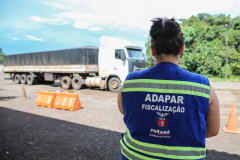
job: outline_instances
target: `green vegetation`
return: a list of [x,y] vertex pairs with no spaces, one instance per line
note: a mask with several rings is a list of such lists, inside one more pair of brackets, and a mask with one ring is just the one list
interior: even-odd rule
[[5,54],[3,52],[2,48],[0,48],[0,64],[4,63],[3,62],[3,58]]
[[[183,68],[189,71],[196,73],[201,74],[208,77],[218,77],[225,81],[224,79],[226,71],[226,50],[228,53],[228,77],[230,81],[233,77],[239,81],[240,71],[240,16],[232,18],[223,14],[217,15],[213,15],[202,13],[195,16],[193,16],[188,19],[180,19],[182,31],[184,35],[185,41],[185,53],[181,56],[179,65]],[[151,67],[153,64],[153,60],[151,55],[150,46],[150,37],[146,43],[147,51],[146,49],[148,67]],[[226,47],[226,36],[227,38],[227,43],[228,47]]]
[[225,79],[227,78],[215,77],[208,77],[210,82],[240,82],[240,77],[238,76],[232,75],[234,76],[230,76],[232,77]]

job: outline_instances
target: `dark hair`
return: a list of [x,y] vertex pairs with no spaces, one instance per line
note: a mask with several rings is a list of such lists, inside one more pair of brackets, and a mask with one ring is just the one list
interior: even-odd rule
[[155,19],[151,20],[153,23],[150,30],[151,42],[151,44],[154,48],[157,55],[165,54],[167,55],[171,55],[169,54],[175,55],[175,56],[179,54],[184,43],[183,33],[181,31],[180,25],[176,22],[174,18],[170,19],[160,18],[153,18]]

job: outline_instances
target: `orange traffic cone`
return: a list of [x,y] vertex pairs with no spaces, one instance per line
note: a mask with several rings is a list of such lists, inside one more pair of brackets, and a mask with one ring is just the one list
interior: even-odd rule
[[223,127],[224,132],[231,133],[235,133],[240,134],[240,129],[238,127],[237,121],[237,117],[236,113],[235,104],[233,103],[231,107],[231,109],[227,125],[227,127]]
[[22,85],[22,90],[21,99],[27,99],[26,93],[25,90],[24,85]]

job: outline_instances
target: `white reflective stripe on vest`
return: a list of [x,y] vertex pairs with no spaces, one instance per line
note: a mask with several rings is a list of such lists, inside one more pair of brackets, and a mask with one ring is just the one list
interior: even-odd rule
[[[124,136],[123,140],[121,140],[121,150],[124,155],[130,159],[157,159],[161,158],[178,159],[198,159],[205,158],[206,156],[206,148],[191,147],[171,146],[162,145],[154,144],[143,142],[141,142],[131,137],[129,130],[128,129],[126,133]],[[143,153],[143,155],[133,151],[134,150]],[[154,158],[147,157],[147,155],[153,156]],[[129,149],[129,148],[134,149],[132,150]]]
[[166,93],[181,94],[186,94],[204,97],[206,98],[210,98],[210,86],[199,83],[186,81],[163,80],[147,79],[134,79],[132,80],[126,80],[124,83],[123,93],[124,92],[132,92],[136,91],[145,92]]

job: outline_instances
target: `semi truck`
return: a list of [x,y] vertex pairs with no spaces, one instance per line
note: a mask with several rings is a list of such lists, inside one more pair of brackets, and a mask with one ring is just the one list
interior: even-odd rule
[[117,92],[124,81],[128,73],[146,68],[146,62],[145,57],[142,51],[142,48],[137,46],[131,42],[123,39],[112,37],[102,36],[100,39],[100,47],[89,46],[67,49],[47,51],[28,53],[9,55],[4,56],[3,62],[4,66],[4,73],[10,73],[11,77],[15,83],[32,85],[48,81],[53,82],[56,80],[60,80],[60,86],[64,89],[72,89],[79,90],[84,86],[93,87],[97,87],[103,90],[109,90],[113,92]]

